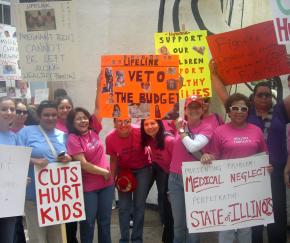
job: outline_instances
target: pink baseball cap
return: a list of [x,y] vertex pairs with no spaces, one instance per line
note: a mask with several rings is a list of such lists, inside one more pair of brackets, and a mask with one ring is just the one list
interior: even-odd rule
[[194,102],[201,106],[204,104],[203,98],[202,97],[198,97],[198,96],[193,95],[188,97],[187,97],[185,101],[184,108],[186,109],[190,103]]

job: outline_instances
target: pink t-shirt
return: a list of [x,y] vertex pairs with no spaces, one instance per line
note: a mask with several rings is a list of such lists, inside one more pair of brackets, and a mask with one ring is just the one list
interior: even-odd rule
[[[188,152],[183,144],[181,139],[179,135],[177,135],[176,138],[173,150],[171,163],[170,166],[170,172],[180,174],[182,174],[182,170],[181,167],[183,162],[198,161],[198,159],[194,157],[191,153]],[[211,124],[202,120],[200,124],[196,127],[189,127],[190,130],[192,134],[196,135],[200,134],[206,136],[210,140],[214,129]],[[207,145],[202,149],[203,152]]]
[[165,130],[166,131],[172,134],[172,135],[176,135],[177,134],[177,130],[174,123],[176,122],[172,120],[162,120]]
[[132,125],[132,129],[129,136],[125,138],[120,137],[117,133],[116,129],[109,133],[106,138],[106,154],[111,155],[117,156],[118,160],[118,166],[120,167],[132,169],[139,169],[144,167],[150,164],[149,155],[148,151],[144,150],[141,145],[141,135],[140,128]]
[[[69,134],[68,138],[67,147],[68,154],[73,155],[71,156],[78,154],[83,153],[87,161],[93,164],[102,168],[110,170],[110,165],[106,158],[105,153],[104,147],[98,135],[93,131],[89,129],[89,132],[83,135],[79,136],[75,134]],[[100,175],[89,173],[85,171],[82,171],[82,175],[84,191],[87,192],[97,190],[104,188],[113,184],[113,180],[112,177],[109,181],[105,181],[104,176]]]
[[65,122],[61,121],[63,120],[58,119],[56,124],[56,128],[61,131],[65,133],[66,134],[68,134],[68,130],[66,126]]
[[241,158],[251,156],[261,152],[267,152],[267,146],[264,139],[262,132],[260,128],[252,124],[248,124],[243,128],[239,129],[232,126],[230,122],[217,128],[214,133],[210,144],[210,148],[208,152],[214,155],[216,159],[228,159]]
[[219,114],[214,113],[210,113],[209,115],[203,118],[203,121],[206,122],[210,123],[213,127],[214,129],[219,126],[223,124],[224,124],[224,122],[223,118],[218,115]]
[[172,156],[172,153],[174,145],[175,138],[173,136],[167,135],[164,139],[164,149],[162,150],[156,148],[156,144],[154,140],[152,139],[150,139],[148,144],[150,147],[150,153],[152,162],[154,162],[158,164],[166,173],[169,173],[170,164]]

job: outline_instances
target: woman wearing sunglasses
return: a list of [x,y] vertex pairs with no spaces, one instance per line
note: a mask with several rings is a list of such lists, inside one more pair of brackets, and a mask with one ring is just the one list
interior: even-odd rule
[[25,104],[21,102],[18,102],[16,106],[16,116],[14,121],[11,127],[11,131],[15,132],[15,133],[17,132],[24,127],[26,121],[28,116],[28,113],[27,108]]
[[[201,159],[201,163],[210,163],[214,160],[229,159],[241,158],[251,156],[268,150],[261,130],[256,126],[247,122],[249,107],[250,109],[250,104],[248,98],[241,94],[237,93],[230,96],[225,103],[225,108],[227,113],[230,118],[230,122],[216,128],[211,141],[210,154],[204,154]],[[232,243],[236,237],[236,240],[241,243],[248,243],[252,242],[251,232],[251,228],[245,228],[241,229],[238,229],[236,234],[235,230],[219,231],[219,243]]]
[[[275,223],[267,225],[268,240],[270,243],[283,242],[283,243],[287,241],[287,221],[286,198],[286,187],[283,180],[289,182],[290,168],[290,158],[288,164],[285,168],[288,154],[287,150],[286,131],[286,126],[290,121],[290,96],[288,96],[282,101],[278,101],[274,107],[272,103],[272,94],[269,82],[261,81],[255,87],[253,93],[253,106],[249,111],[247,121],[259,127],[263,133],[265,139],[269,150],[269,159],[274,168],[273,172],[271,175],[271,184],[273,205],[274,217]],[[223,103],[224,103],[229,96],[222,81],[219,76],[217,68],[213,60],[210,63],[211,76],[214,88]],[[263,243],[263,226],[253,227],[252,237],[252,241],[258,243]]]

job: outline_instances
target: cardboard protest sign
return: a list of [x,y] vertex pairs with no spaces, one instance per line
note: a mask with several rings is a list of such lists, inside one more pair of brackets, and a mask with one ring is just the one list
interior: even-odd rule
[[217,65],[218,73],[225,84],[231,84],[248,82],[285,74],[290,72],[290,66],[287,62],[287,54],[285,46],[279,45],[277,43],[274,28],[273,21],[266,22],[250,26],[242,29],[215,35],[209,36],[207,38],[212,55]]
[[166,113],[174,109],[174,104],[179,102],[178,93],[180,86],[178,71],[178,56],[150,55],[116,55],[112,56],[102,56],[101,62],[102,68],[101,86],[100,113],[101,117],[140,118],[154,118],[159,119],[165,117]]
[[83,196],[83,192],[81,171],[80,162],[72,162],[68,163],[50,163],[44,169],[36,166],[34,167],[35,173],[35,177],[37,210],[39,226],[46,226],[71,222],[85,220],[85,214]]
[[0,210],[0,218],[6,217],[19,216],[24,215],[24,209],[26,188],[27,178],[28,169],[30,160],[31,152],[31,148],[15,146],[0,145],[0,208],[3,210]]
[[209,59],[208,50],[208,45],[206,40],[207,32],[208,31],[202,30],[198,31],[174,32],[169,32],[155,33],[155,48],[157,54],[162,54],[166,55],[170,54],[175,55],[179,55],[179,73],[183,78],[183,86],[180,90],[180,98],[184,99],[185,98],[191,95],[195,95],[205,97],[212,96],[210,74],[208,66]]
[[17,41],[16,36],[16,28],[11,26],[7,25],[0,24],[0,80],[16,80],[21,79],[21,73],[19,63],[19,54]]
[[77,73],[77,46],[75,26],[75,8],[74,1],[50,1],[48,2],[18,3],[13,4],[12,8],[14,12],[16,28],[17,28],[17,39],[19,47],[21,68],[22,72],[22,79],[29,81],[75,81]]
[[42,103],[40,102],[44,100],[48,100],[49,94],[49,89],[45,88],[47,89],[36,89],[35,92],[34,104],[39,104]]
[[269,0],[270,4],[273,14],[274,19],[273,20],[275,28],[276,33],[277,41],[280,44],[289,44],[290,42],[290,3],[289,1],[275,0]]
[[269,224],[274,222],[273,215],[271,187],[270,182],[270,177],[267,168],[269,159],[268,155],[259,155],[240,159],[223,160],[215,161],[209,165],[203,165],[199,162],[183,163],[182,169],[185,194],[187,226],[190,233],[220,231],[249,227],[257,225]]

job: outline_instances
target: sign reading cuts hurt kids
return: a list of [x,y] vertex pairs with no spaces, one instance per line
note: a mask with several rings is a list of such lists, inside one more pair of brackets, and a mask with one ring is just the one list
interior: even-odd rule
[[81,173],[80,162],[71,162],[69,163],[52,163],[43,168],[35,166],[34,168],[35,172],[36,190],[37,206],[39,226],[46,226],[71,222],[85,220],[85,216],[83,194],[82,180]]
[[213,161],[211,165],[203,165],[200,163],[183,163],[182,169],[185,194],[186,212],[187,227],[190,233],[207,232],[229,230],[273,223],[272,196],[270,182],[270,177],[267,168],[269,159],[268,155],[258,155],[245,158]]

